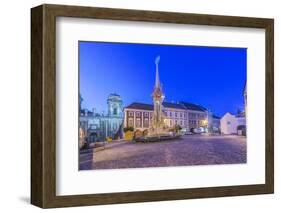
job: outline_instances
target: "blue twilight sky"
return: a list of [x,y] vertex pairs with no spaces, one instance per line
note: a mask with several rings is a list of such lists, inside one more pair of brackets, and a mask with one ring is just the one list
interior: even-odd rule
[[236,113],[238,108],[243,109],[243,90],[246,79],[247,61],[247,48],[234,48],[212,47],[187,46],[116,43],[94,42],[89,42],[79,41],[79,48],[80,92],[83,98],[82,107],[90,110],[94,107],[98,112],[107,111],[107,106],[106,99],[110,93],[118,93],[123,100],[123,105],[126,106],[134,102],[152,103],[152,99],[151,94],[154,86],[155,78],[155,58],[160,54],[159,72],[161,81],[165,95],[165,101],[184,101],[199,104],[209,109],[220,116],[227,112]]

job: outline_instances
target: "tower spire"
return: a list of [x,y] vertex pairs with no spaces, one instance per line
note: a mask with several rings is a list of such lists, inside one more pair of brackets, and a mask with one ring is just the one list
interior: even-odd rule
[[159,76],[158,65],[160,60],[160,56],[157,56],[155,60],[156,68],[156,73],[155,84],[155,88],[160,88],[160,81]]

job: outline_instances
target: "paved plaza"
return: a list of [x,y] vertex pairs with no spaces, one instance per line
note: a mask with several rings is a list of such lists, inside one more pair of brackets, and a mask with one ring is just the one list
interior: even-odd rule
[[187,135],[180,139],[161,142],[142,143],[124,142],[126,141],[108,143],[104,149],[99,148],[98,150],[80,153],[80,170],[99,169],[135,168],[154,167],[181,166],[194,165],[235,164],[246,163],[247,158],[246,153],[246,138],[242,136],[217,136],[195,135]]

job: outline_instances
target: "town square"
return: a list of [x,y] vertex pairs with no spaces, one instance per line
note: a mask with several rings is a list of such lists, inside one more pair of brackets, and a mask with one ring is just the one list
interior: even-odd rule
[[[244,57],[241,57],[241,79],[235,93],[235,100],[231,100],[230,92],[223,96],[224,92],[213,88],[215,94],[211,93],[208,101],[203,104],[187,101],[186,97],[195,92],[186,93],[181,89],[174,90],[173,85],[164,68],[160,67],[161,54],[149,59],[150,70],[146,79],[151,79],[146,92],[135,90],[136,85],[133,85],[121,95],[117,92],[111,92],[107,96],[97,93],[96,98],[100,100],[100,105],[106,104],[106,110],[101,111],[96,109],[98,106],[94,96],[92,101],[94,105],[92,109],[84,107],[84,102],[89,103],[89,97],[93,96],[91,90],[80,90],[79,99],[79,170],[139,168],[181,166],[215,165],[224,164],[238,164],[247,163],[246,121],[247,111],[247,89],[244,68]],[[168,101],[166,95],[170,90],[174,91],[174,95],[180,97],[175,101]],[[105,85],[97,81],[98,88],[95,84],[93,90],[107,91]],[[116,84],[117,91],[127,88],[127,84],[122,85]],[[205,70],[208,79],[217,79]],[[195,84],[192,89],[197,90],[203,87]],[[139,96],[143,95],[146,101],[139,101]],[[244,56],[245,49],[237,50]],[[208,94],[207,90],[202,89],[203,93],[198,95]],[[229,102],[234,102],[230,107],[225,107]],[[202,53],[209,52],[208,48],[202,50]],[[94,85],[90,82],[89,87],[82,85],[87,89]],[[212,82],[203,86],[213,86]],[[83,80],[88,83],[88,76]],[[181,83],[174,82],[176,87]],[[164,76],[164,84],[160,77]],[[124,63],[118,61],[119,66]],[[225,52],[234,51],[226,49]],[[179,60],[175,58],[175,64]],[[216,110],[220,106],[222,110]],[[154,60],[154,65],[150,62]],[[88,95],[86,99],[84,93]],[[130,101],[127,96],[131,96]],[[91,59],[88,63],[92,63]]]
[[193,135],[188,135],[173,141],[156,142],[145,144],[146,143],[117,142],[108,144],[106,147],[101,147],[96,150],[92,149],[87,152],[81,152],[80,157],[80,170],[95,169],[105,169],[128,168],[160,167],[190,165],[204,165],[229,164],[246,163],[247,160],[246,155],[246,139],[242,136],[215,136]]

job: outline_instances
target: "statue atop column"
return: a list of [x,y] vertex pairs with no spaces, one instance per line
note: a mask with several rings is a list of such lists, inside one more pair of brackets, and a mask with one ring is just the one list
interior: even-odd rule
[[155,60],[156,70],[155,84],[154,89],[152,94],[154,106],[154,110],[152,120],[152,124],[153,132],[157,134],[161,133],[161,131],[164,127],[164,121],[163,108],[162,104],[165,97],[163,91],[162,92],[162,87],[159,76],[159,68],[160,56],[157,56]]
[[163,92],[162,87],[160,80],[159,73],[159,68],[160,56],[157,56],[155,60],[156,69],[155,78],[155,83],[152,95],[151,95],[153,99],[153,113],[149,129],[147,135],[140,137],[135,139],[136,142],[149,142],[167,140],[173,139],[181,136],[178,135],[172,134],[171,134],[167,125],[165,125],[165,120],[166,118],[163,112],[163,103],[165,96]]
[[177,134],[171,134],[167,125],[165,125],[165,120],[166,118],[163,112],[163,103],[165,96],[163,92],[162,87],[160,80],[159,73],[159,68],[160,56],[157,56],[155,60],[156,69],[155,78],[155,83],[152,95],[151,95],[153,99],[153,114],[150,125],[147,135],[140,137],[135,139],[136,142],[149,142],[167,140],[173,139],[181,136]]

